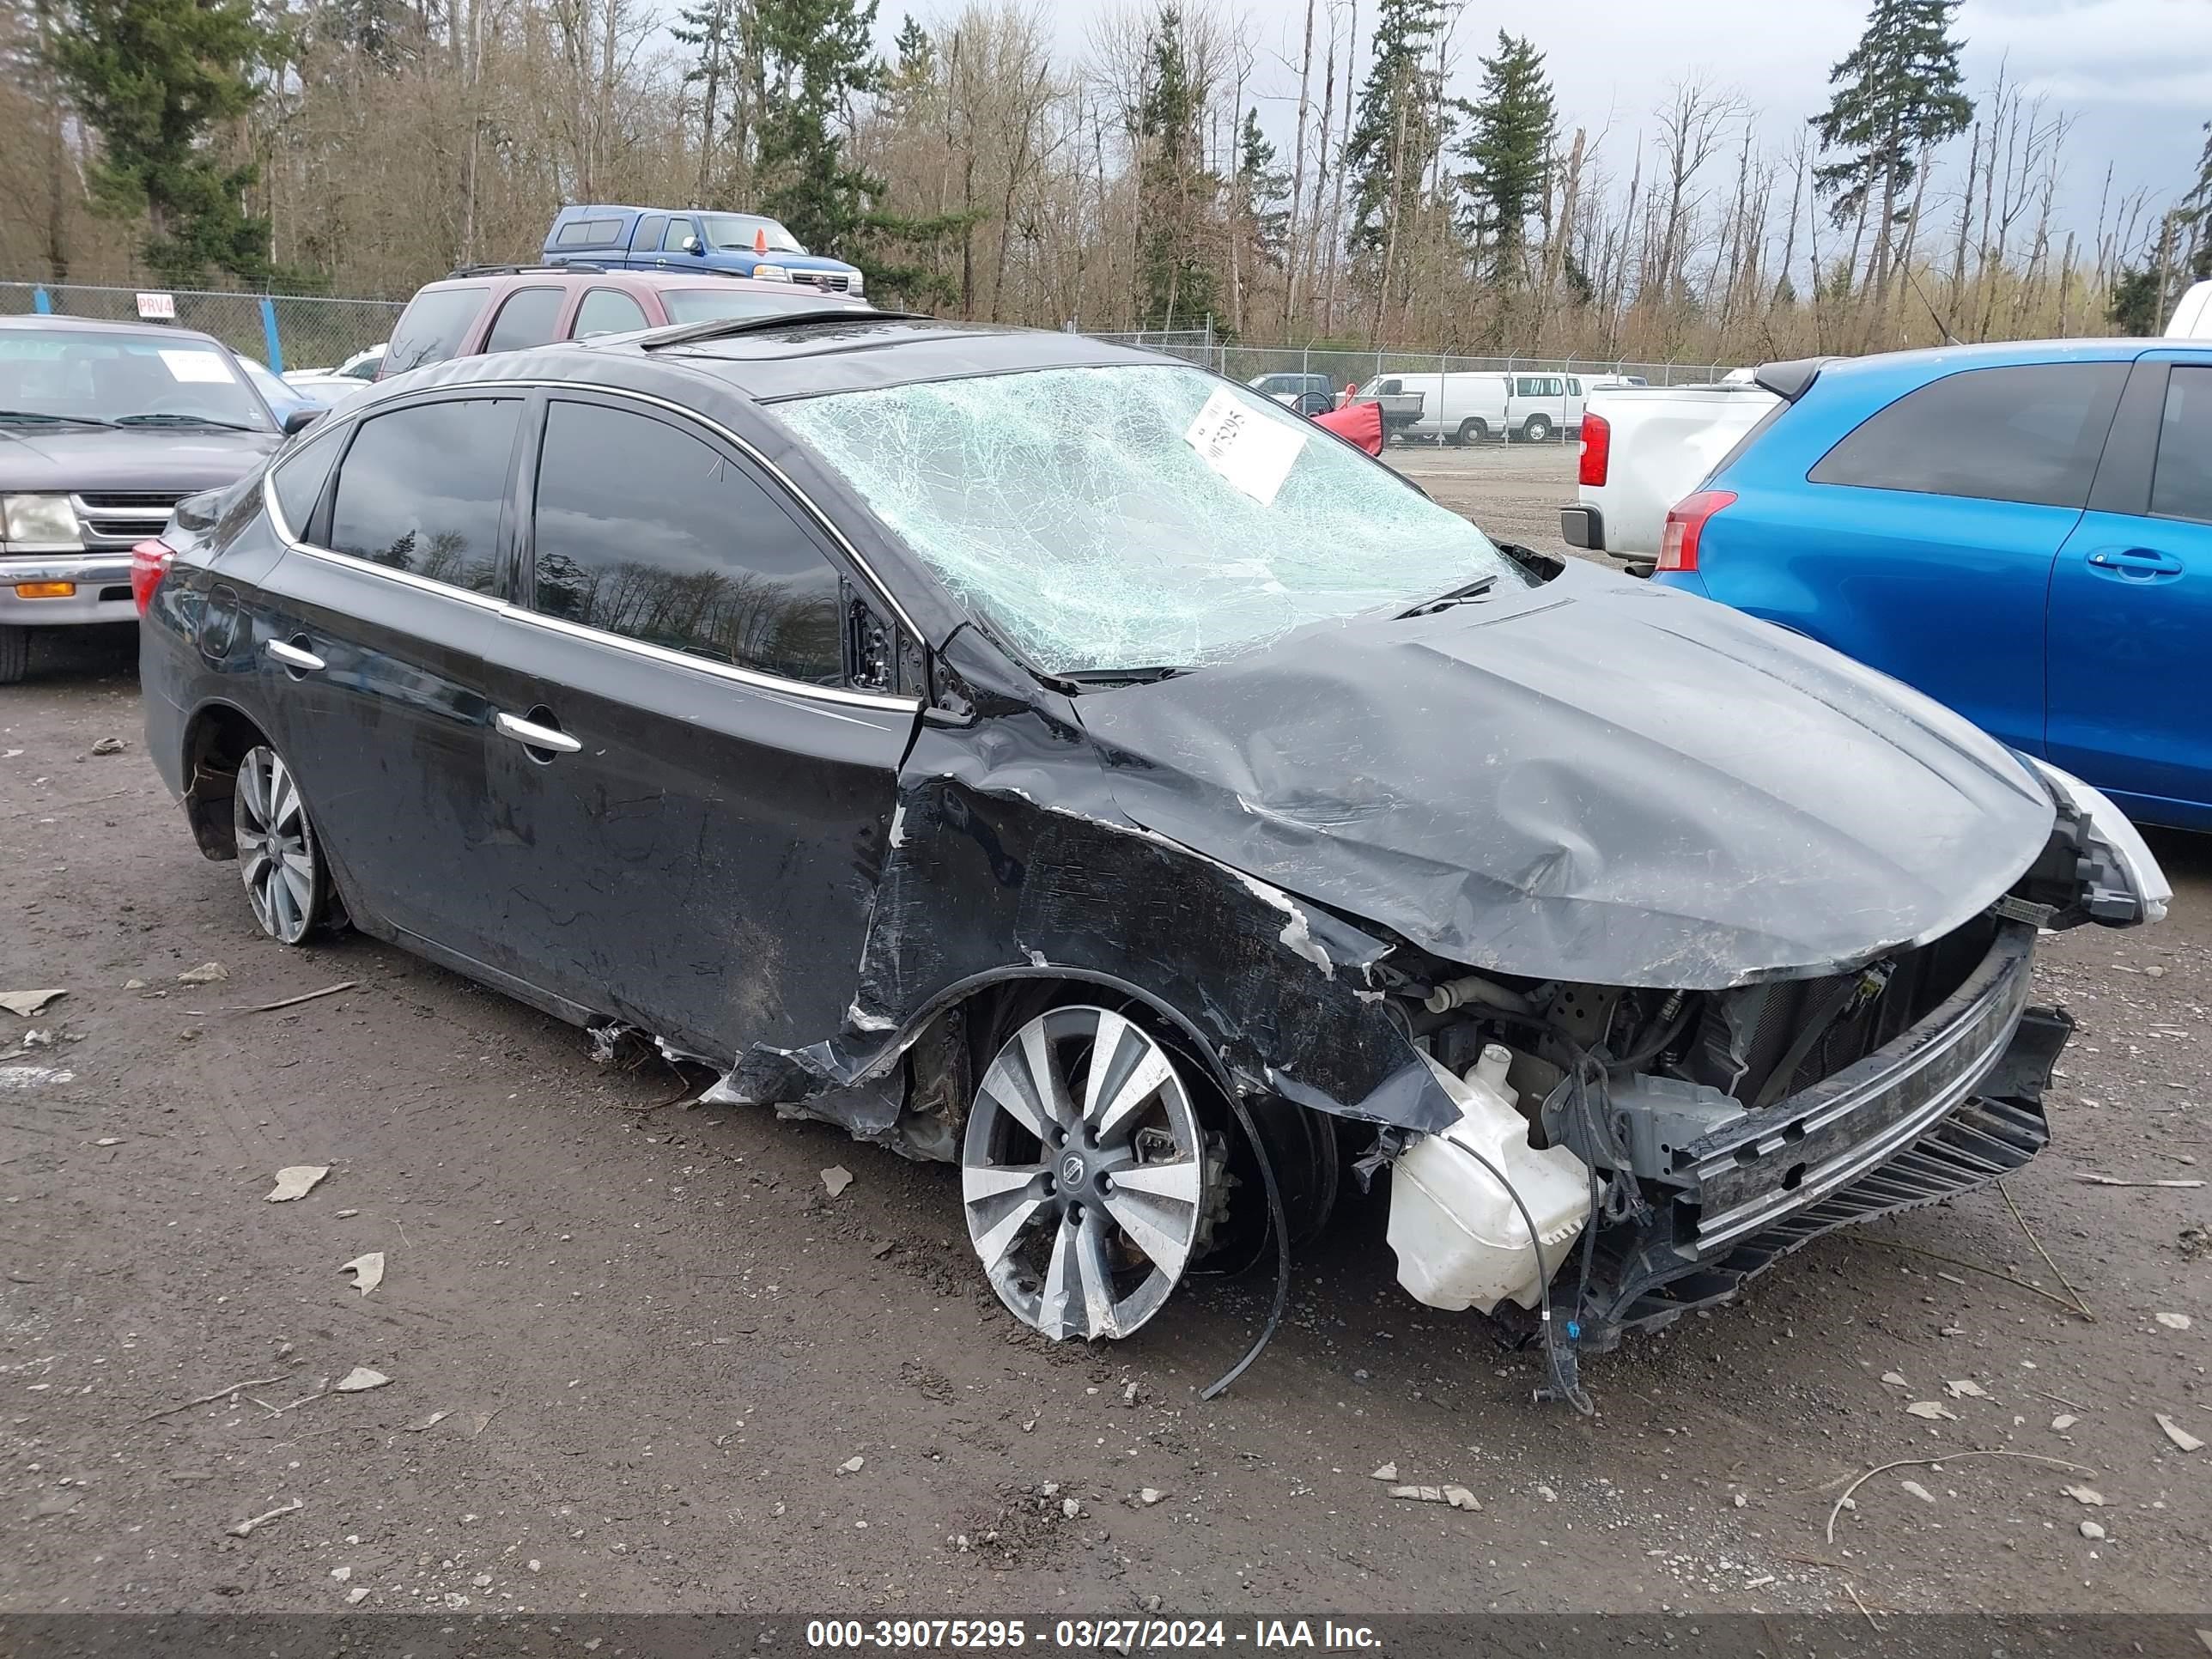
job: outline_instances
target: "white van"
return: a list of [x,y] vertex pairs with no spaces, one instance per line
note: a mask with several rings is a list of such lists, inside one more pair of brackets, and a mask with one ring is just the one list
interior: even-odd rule
[[2195,283],[2184,294],[2165,331],[2165,337],[2182,339],[2212,339],[2212,280]]
[[1547,441],[1579,428],[1586,392],[1580,377],[1546,372],[1504,374],[1497,372],[1409,373],[1380,374],[1359,389],[1361,398],[1419,395],[1422,400],[1419,417],[1397,430],[1407,439],[1470,444],[1506,435],[1512,441]]

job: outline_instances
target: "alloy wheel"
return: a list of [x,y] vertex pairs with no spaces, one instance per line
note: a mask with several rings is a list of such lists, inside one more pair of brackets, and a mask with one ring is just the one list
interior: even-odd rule
[[325,887],[313,834],[295,782],[288,767],[271,747],[258,745],[248,750],[240,763],[234,797],[234,835],[241,876],[256,921],[271,938],[289,945],[298,945],[324,917]]
[[971,1240],[1001,1301],[1029,1326],[1055,1340],[1127,1336],[1156,1314],[1199,1249],[1208,1212],[1206,1147],[1178,1065],[1150,1034],[1120,1013],[1099,1006],[1072,1006],[1048,1010],[1017,1030],[988,1066],[969,1115],[963,1150],[963,1198]]

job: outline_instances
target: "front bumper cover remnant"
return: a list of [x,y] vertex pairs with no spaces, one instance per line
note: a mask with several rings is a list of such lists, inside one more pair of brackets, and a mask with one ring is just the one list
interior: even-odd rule
[[1622,1224],[1603,1233],[1580,1320],[1584,1348],[1608,1348],[1623,1331],[1654,1329],[1693,1309],[1730,1299],[1743,1282],[1816,1237],[1851,1222],[1938,1201],[1985,1184],[2027,1163],[2049,1140],[2040,1095],[2074,1023],[2063,1011],[2028,1006],[2034,928],[2002,923],[1983,959],[1953,994],[1893,1041],[1814,1085],[1699,1139],[1675,1154],[1686,1184],[1640,1224]]

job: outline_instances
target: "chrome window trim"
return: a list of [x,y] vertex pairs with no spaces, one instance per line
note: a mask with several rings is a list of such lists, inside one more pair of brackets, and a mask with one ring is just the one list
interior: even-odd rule
[[504,604],[499,608],[508,619],[670,665],[698,672],[755,690],[802,696],[818,701],[910,714],[921,708],[920,698],[813,684],[697,656]]
[[[272,465],[264,469],[262,483],[264,507],[273,531],[289,550],[393,581],[433,595],[453,598],[499,612],[502,617],[625,652],[656,662],[691,670],[752,689],[848,706],[913,714],[923,706],[920,697],[816,685],[733,665],[726,665],[518,607],[495,596],[481,594],[305,542],[290,529],[276,501]],[[690,419],[726,440],[777,478],[845,550],[918,641],[921,636],[867,564],[795,484],[744,440],[715,422],[663,399],[579,381],[532,381],[469,382],[465,390],[485,391],[505,386],[594,391],[635,398]],[[361,414],[348,415],[345,424],[358,424]]]

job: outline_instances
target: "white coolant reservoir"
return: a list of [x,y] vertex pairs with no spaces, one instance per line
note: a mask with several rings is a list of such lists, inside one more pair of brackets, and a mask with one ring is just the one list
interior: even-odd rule
[[1398,1259],[1400,1283],[1419,1301],[1440,1309],[1492,1310],[1503,1298],[1532,1309],[1539,1303],[1541,1282],[1522,1212],[1495,1176],[1452,1140],[1477,1151],[1510,1182],[1538,1227],[1546,1267],[1555,1273],[1589,1217],[1589,1168],[1566,1147],[1536,1150],[1528,1144],[1528,1125],[1504,1085],[1511,1054],[1492,1043],[1463,1079],[1429,1058],[1431,1072],[1461,1109],[1460,1121],[1445,1134],[1429,1134],[1397,1159],[1393,1168],[1388,1239]]

